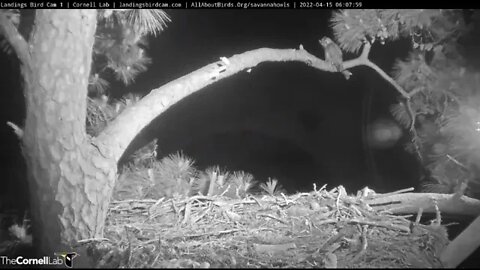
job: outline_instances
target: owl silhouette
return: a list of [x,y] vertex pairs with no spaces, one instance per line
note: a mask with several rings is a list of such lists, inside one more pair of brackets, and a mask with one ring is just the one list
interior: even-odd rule
[[337,71],[342,73],[347,80],[349,79],[352,74],[352,73],[347,70],[344,69],[343,64],[343,55],[341,50],[339,46],[332,40],[328,37],[323,37],[323,38],[319,40],[320,45],[324,48],[325,57],[325,61],[331,64],[335,67]]

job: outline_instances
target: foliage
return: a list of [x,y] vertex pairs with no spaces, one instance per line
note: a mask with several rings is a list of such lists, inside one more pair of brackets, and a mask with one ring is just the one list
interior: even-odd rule
[[[155,35],[164,30],[166,23],[170,20],[167,14],[161,10],[128,10],[126,11],[103,12],[99,13],[99,21],[94,48],[94,58],[95,62],[92,69],[91,80],[103,76],[107,70],[113,71],[115,78],[128,85],[133,82],[136,76],[140,73],[146,71],[148,65],[152,60],[145,55],[145,50],[147,46],[146,34],[151,34]],[[104,93],[106,87],[91,87],[90,90],[100,95]]]
[[[148,46],[147,35],[152,34],[156,36],[166,28],[166,23],[171,20],[165,11],[156,9],[110,10],[106,9],[98,11],[98,22],[95,42],[93,50],[93,58],[94,60],[90,76],[89,92],[95,96],[104,95],[109,86],[109,81],[112,74],[117,79],[127,85],[131,83],[135,80],[136,76],[147,69],[147,65],[151,63],[151,59],[145,55],[145,50]],[[24,29],[20,29],[21,21],[27,21],[26,15],[22,13],[17,9],[6,9],[1,11],[6,18],[8,23],[22,33]],[[9,44],[2,35],[0,38],[0,50],[11,55],[13,51]],[[29,38],[27,33],[25,38]]]
[[153,164],[153,175],[151,176],[154,184],[152,189],[150,192],[152,196],[158,198],[163,196],[170,197],[175,197],[180,195],[185,196],[189,195],[190,191],[191,183],[198,173],[194,165],[194,160],[186,156],[181,151],[168,156]]
[[239,198],[244,198],[252,189],[256,184],[256,182],[252,174],[242,171],[236,171],[231,175],[230,182],[236,187],[235,192],[235,196]]
[[86,125],[87,129],[87,133],[91,136],[96,136],[117,116],[122,112],[125,108],[134,104],[140,100],[140,96],[130,93],[119,99],[111,101],[109,99],[106,95],[102,95],[96,98],[88,98],[87,111]]
[[459,23],[457,15],[459,11],[443,10],[415,9],[370,9],[366,10],[358,9],[335,11],[331,21],[335,37],[343,50],[350,52],[357,52],[367,40],[372,43],[378,40],[383,44],[387,41],[391,41],[396,40],[402,37],[410,37],[414,47],[418,47],[422,50],[432,50],[435,46],[439,46],[447,39],[452,39],[458,35]]
[[204,172],[200,173],[198,178],[194,180],[192,187],[192,194],[200,194],[208,196],[222,196],[239,199],[244,198],[249,194],[256,183],[252,174],[242,171],[236,171],[232,173],[222,169],[218,166],[208,167]]
[[[473,69],[463,54],[467,44],[465,40],[474,31],[478,31],[478,20],[476,25],[466,23],[464,12],[459,10],[431,10],[417,9],[415,10],[347,10],[335,12],[331,20],[334,34],[342,49],[351,52],[357,52],[365,42],[375,43],[378,39],[382,44],[402,38],[411,39],[412,47],[410,55],[405,59],[397,61],[392,72],[392,76],[397,84],[409,93],[409,97],[391,106],[391,114],[405,129],[411,129],[411,142],[406,145],[406,150],[416,153],[431,176],[425,178],[424,188],[428,191],[451,193],[458,190],[462,183],[468,183],[466,193],[473,196],[476,191],[472,190],[479,176],[480,152],[480,96],[478,90],[480,79],[479,73]],[[414,120],[413,124],[410,110]]]
[[285,192],[282,187],[278,182],[278,180],[273,178],[269,178],[267,182],[265,183],[260,184],[260,188],[270,195],[273,196],[277,195],[283,192],[283,193]]
[[194,165],[194,160],[180,152],[174,153],[162,158],[161,160],[157,160],[155,150],[157,145],[155,140],[135,152],[127,165],[122,168],[120,175],[115,187],[113,196],[114,200],[141,199],[149,198],[153,199],[166,198],[172,198],[198,195],[211,196],[221,196],[240,199],[246,197],[256,185],[253,175],[243,171],[236,171],[232,173],[222,169],[218,166],[209,167],[200,172]]
[[210,196],[219,194],[225,191],[226,186],[229,181],[230,176],[230,172],[222,169],[218,166],[211,166],[213,167],[206,168],[205,171],[201,172],[199,176],[193,183],[192,189],[194,194],[200,194]]

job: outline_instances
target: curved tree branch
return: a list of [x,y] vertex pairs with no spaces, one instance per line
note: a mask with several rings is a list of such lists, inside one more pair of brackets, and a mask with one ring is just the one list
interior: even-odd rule
[[357,66],[367,66],[374,70],[383,78],[388,82],[404,97],[408,99],[410,96],[401,86],[397,84],[393,78],[392,78],[387,74],[379,67],[377,65],[370,61],[368,57],[370,52],[371,47],[370,43],[366,42],[363,47],[361,55],[359,57],[349,61],[345,61],[344,64],[345,69],[350,68]]
[[[155,118],[173,105],[187,96],[209,85],[221,80],[229,77],[241,71],[251,69],[264,62],[287,62],[291,61],[302,62],[314,68],[324,71],[333,72],[338,72],[333,66],[302,49],[281,49],[261,48],[255,50],[249,51],[212,63],[151,91],[149,94],[133,106],[128,108],[113,121],[93,142],[101,150],[104,155],[108,155],[118,161],[128,145],[140,131],[150,123]],[[123,123],[129,123],[127,126]]]
[[371,48],[371,44],[369,42],[365,42],[362,51],[359,57],[348,61],[345,61],[344,64],[345,69],[351,68],[357,66],[367,66],[374,70],[383,78],[388,82],[404,97],[408,99],[410,96],[401,86],[396,83],[394,79],[387,74],[379,67],[368,59]]
[[[309,53],[301,45],[299,49],[280,49],[262,48],[235,55],[229,58],[221,57],[221,61],[214,62],[173,81],[153,90],[140,101],[133,106],[128,108],[113,121],[92,143],[101,150],[103,154],[111,157],[118,161],[127,147],[137,134],[154,119],[173,105],[187,96],[209,85],[233,75],[241,71],[251,69],[264,62],[301,62],[316,69],[329,72],[338,72],[335,67],[321,59]],[[372,68],[395,87],[403,96],[408,97],[408,93],[401,88],[397,83],[382,70],[368,59],[371,45],[365,42],[361,55],[357,58],[344,62],[344,68],[349,68],[364,65]]]
[[362,51],[361,55],[356,59],[352,60],[349,64],[353,66],[362,65],[368,66],[374,70],[389,83],[406,99],[406,103],[407,111],[411,119],[411,122],[409,130],[412,132],[414,137],[417,137],[415,130],[415,124],[416,114],[412,111],[410,100],[412,96],[419,92],[423,90],[423,88],[417,88],[409,93],[404,90],[396,81],[382,70],[382,69],[372,62],[368,58],[371,47],[371,45],[369,42],[365,42]]
[[0,31],[5,37],[14,50],[17,56],[24,65],[29,65],[30,61],[30,56],[28,48],[28,44],[21,34],[19,33],[17,28],[13,24],[7,17],[4,12],[0,12]]
[[369,55],[371,48],[371,43],[369,42],[365,42],[360,57],[362,59],[368,60]]
[[409,94],[388,75],[382,69],[372,62],[368,60],[363,63],[362,64],[371,68],[374,70],[387,81],[404,97],[408,99],[409,98],[410,98]]

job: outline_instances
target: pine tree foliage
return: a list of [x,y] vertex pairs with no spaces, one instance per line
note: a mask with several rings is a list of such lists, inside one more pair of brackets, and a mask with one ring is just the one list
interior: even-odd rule
[[95,63],[93,69],[99,73],[108,70],[113,71],[116,78],[126,84],[132,83],[137,75],[147,69],[147,65],[152,61],[144,53],[147,44],[145,36],[134,30],[136,27],[130,24],[127,19],[119,16],[110,16],[114,18],[100,20],[97,30],[97,37],[95,41],[94,51]]
[[401,102],[397,103],[390,106],[390,111],[395,119],[399,122],[400,125],[406,129],[408,129],[411,125],[411,118],[409,117],[405,103]]
[[97,96],[105,95],[108,88],[109,88],[110,84],[108,81],[100,77],[98,73],[94,74],[91,74],[89,78],[89,87],[90,93],[91,93]]
[[280,193],[285,193],[285,191],[282,186],[277,179],[273,178],[269,178],[267,182],[263,183],[260,184],[260,188],[268,194],[272,196],[276,196],[282,194]]
[[[345,10],[334,13],[331,21],[335,37],[343,50],[350,52],[358,52],[365,42],[374,43],[379,40],[381,44],[403,38],[411,40],[412,47],[410,55],[405,59],[397,61],[391,74],[396,83],[410,95],[389,107],[393,116],[407,131],[412,128],[411,142],[406,145],[406,150],[417,153],[430,175],[423,184],[427,191],[450,193],[458,190],[462,183],[467,183],[467,195],[480,194],[480,189],[474,190],[479,181],[480,153],[480,94],[478,88],[480,84],[480,73],[472,68],[465,56],[464,40],[475,29],[475,25],[466,23],[464,12],[459,10]],[[415,118],[413,123],[410,114]],[[477,19],[477,29],[480,24]]]
[[458,11],[443,10],[413,9],[388,10],[386,9],[370,9],[366,10],[358,9],[344,10],[334,13],[331,22],[335,37],[343,50],[355,53],[362,47],[363,42],[368,41],[372,43],[379,41],[383,44],[387,41],[397,40],[401,37],[407,37],[411,38],[414,47],[418,47],[423,50],[430,50],[439,45],[446,39],[458,34],[457,29],[460,22],[456,20]]
[[256,184],[256,182],[253,175],[247,172],[241,171],[236,171],[232,174],[230,179],[234,186],[237,187],[236,194],[239,197],[245,197],[248,193]]
[[88,98],[87,116],[86,121],[87,133],[92,136],[96,136],[112,121],[126,108],[134,104],[139,101],[141,97],[137,95],[129,93],[121,98],[116,100],[109,100],[108,96],[102,95],[98,97],[92,98]]
[[[138,9],[134,10],[98,10],[98,23],[95,42],[93,50],[93,60],[91,72],[89,79],[89,92],[87,114],[87,133],[94,137],[127,106],[138,101],[138,97],[128,96],[110,103],[107,94],[112,75],[127,85],[134,82],[136,76],[147,69],[147,65],[151,63],[151,59],[147,57],[145,51],[148,47],[147,35],[151,34],[156,35],[163,31],[170,20],[169,16],[162,10],[148,9],[143,10]],[[21,20],[25,18],[19,9],[6,9],[0,11],[8,19],[5,23],[10,23],[12,27],[17,28],[21,34],[25,32],[20,29]],[[0,34],[0,50],[9,54],[13,52],[9,43]]]
[[147,36],[150,34],[157,35],[166,28],[166,23],[170,22],[170,18],[163,10],[149,9],[138,9],[134,10],[100,10],[93,56],[94,60],[91,77],[93,82],[89,89],[91,94],[100,95],[104,94],[109,85],[104,83],[107,76],[112,73],[116,79],[127,85],[133,83],[137,75],[147,70],[147,66],[151,63],[151,59],[146,55],[145,51],[148,47]]
[[181,152],[177,152],[166,157],[157,162],[153,163],[153,177],[152,177],[154,184],[151,192],[158,195],[168,190],[167,195],[172,196],[182,195],[186,196],[190,193],[192,181],[196,178],[198,172],[194,166],[194,160],[188,157]]
[[143,9],[139,9],[135,10],[127,10],[123,15],[129,23],[135,27],[135,31],[141,35],[152,34],[155,36],[164,30],[166,26],[166,23],[171,21],[169,16],[163,11],[154,9],[153,10]]
[[110,78],[112,73],[115,78],[127,85],[133,82],[138,74],[147,70],[147,66],[151,61],[144,51],[148,48],[147,35],[151,34],[156,35],[165,29],[166,23],[171,20],[163,10],[100,10],[96,36],[93,52],[93,61],[91,74],[89,80],[89,90],[90,96],[88,101],[87,124],[87,133],[93,136],[98,135],[107,125],[111,121],[127,107],[139,101],[140,97],[130,94],[118,100],[110,101],[107,94],[110,83],[106,78]]

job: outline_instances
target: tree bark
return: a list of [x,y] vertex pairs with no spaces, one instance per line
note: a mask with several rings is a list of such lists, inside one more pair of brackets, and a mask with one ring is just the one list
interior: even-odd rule
[[54,252],[72,251],[71,246],[76,240],[101,236],[109,202],[116,174],[116,162],[108,156],[102,156],[96,148],[92,146],[85,130],[87,85],[92,61],[92,50],[97,20],[96,10],[45,10],[36,11],[35,24],[29,44],[30,61],[22,65],[26,103],[26,118],[23,142],[23,150],[27,165],[34,240],[35,245],[43,255],[52,256]]

